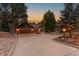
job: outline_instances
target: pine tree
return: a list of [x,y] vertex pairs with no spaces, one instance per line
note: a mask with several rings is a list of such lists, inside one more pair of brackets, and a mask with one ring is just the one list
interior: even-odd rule
[[65,3],[64,5],[64,9],[65,10],[61,11],[61,17],[60,18],[62,22],[62,24],[71,24],[73,19],[73,13],[74,9],[73,8],[73,4],[71,3]]
[[51,12],[50,10],[48,11],[44,14],[44,19],[43,17],[44,22],[43,25],[46,33],[47,32],[53,32],[55,30],[56,20],[55,22],[55,17],[53,13],[54,12]]
[[75,21],[74,22],[76,23],[74,24],[76,29],[79,29],[79,4],[77,4],[74,12],[74,17]]
[[4,31],[9,31],[9,27],[8,18],[10,14],[9,11],[8,7],[9,7],[8,3],[2,3],[4,4],[0,4],[0,8],[1,14],[0,16],[1,22],[0,26],[1,24],[1,30]]
[[27,5],[26,7],[24,3],[16,3],[18,4],[14,3],[10,5],[13,7],[11,7],[12,9],[12,18],[22,18],[22,21],[27,22],[27,13],[26,15],[27,9],[26,11],[27,7]]
[[[3,3],[1,4],[0,5],[0,16],[1,22],[4,22],[2,23],[1,23],[1,27],[6,27],[2,25],[6,24],[9,25],[10,25],[10,26],[6,28],[6,29],[10,27],[10,30],[13,29],[15,30],[16,28],[20,23],[19,22],[20,20],[18,19],[22,19],[21,22],[22,23],[26,23],[27,21],[27,9],[26,11],[27,7],[27,5],[26,7],[24,3],[16,3],[18,4],[14,3]],[[7,21],[4,21],[5,20]],[[4,23],[5,22],[7,23]]]
[[1,27],[2,31],[4,31],[9,32],[9,25],[7,20],[3,20],[1,23]]

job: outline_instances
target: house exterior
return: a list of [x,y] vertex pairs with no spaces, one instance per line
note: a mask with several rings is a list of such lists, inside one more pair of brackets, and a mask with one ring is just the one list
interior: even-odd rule
[[41,33],[41,30],[39,22],[38,24],[31,23],[31,24],[35,29],[36,34],[37,33]]
[[29,24],[28,22],[26,23],[20,24],[16,29],[16,33],[19,34],[24,34],[35,33],[39,33],[38,27],[34,24]]
[[34,27],[32,26],[28,23],[22,23],[24,24],[19,24],[21,25],[17,26],[16,31],[17,34],[22,34],[29,33],[33,33],[34,31]]

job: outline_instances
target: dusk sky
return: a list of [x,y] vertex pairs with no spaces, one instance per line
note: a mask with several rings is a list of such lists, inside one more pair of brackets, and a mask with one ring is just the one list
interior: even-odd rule
[[55,15],[56,20],[58,20],[60,15],[60,11],[63,10],[64,6],[64,4],[62,3],[26,3],[27,8],[28,6],[27,12],[28,16],[28,20],[29,22],[33,22],[37,23],[41,21],[43,18],[44,13],[48,11],[49,10],[51,10]]

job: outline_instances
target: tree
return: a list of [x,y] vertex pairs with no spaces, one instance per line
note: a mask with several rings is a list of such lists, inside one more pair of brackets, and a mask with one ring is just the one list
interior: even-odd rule
[[62,24],[72,24],[73,18],[73,13],[74,9],[73,8],[73,4],[71,3],[65,3],[64,5],[64,9],[65,10],[61,11],[61,15],[60,18],[62,22]]
[[[20,24],[19,21],[22,23],[26,23],[27,21],[27,5],[26,7],[24,3],[16,3],[18,4],[14,3],[4,3],[0,4],[0,15],[1,23],[2,21],[3,23],[2,22],[1,24],[2,28],[5,23],[4,22],[4,19],[7,25],[12,25],[10,26],[9,26],[11,31],[12,30],[14,29],[14,31],[19,24]],[[7,26],[6,30],[8,28]],[[20,19],[21,19],[21,20],[20,21]],[[4,25],[4,27],[5,27],[5,26]]]
[[9,32],[9,25],[7,20],[3,20],[1,23],[1,27],[2,31],[4,31]]
[[15,32],[16,27],[21,24],[24,23],[28,22],[27,21],[27,16],[28,18],[27,13],[27,5],[26,7],[24,3],[19,3],[15,4],[17,3],[12,3],[11,6],[11,22],[13,23],[14,31]]
[[2,3],[4,4],[0,4],[0,11],[1,15],[0,13],[1,25],[1,30],[4,31],[9,31],[9,29],[8,18],[10,14],[9,13],[9,8],[8,10],[9,5],[6,3]]
[[79,4],[77,4],[75,9],[74,12],[74,17],[75,21],[74,22],[76,23],[74,24],[76,29],[79,29]]
[[18,4],[14,3],[12,5],[11,3],[12,13],[12,18],[20,18],[18,19],[22,18],[22,22],[25,21],[23,22],[27,22],[27,17],[28,17],[26,13],[27,12],[26,8],[27,10],[27,5],[26,7],[24,3],[16,3]]
[[44,15],[43,20],[44,21],[43,25],[45,30],[45,32],[51,32],[55,30],[56,23],[54,13],[53,15],[53,11],[52,13],[49,9]]
[[14,31],[17,27],[17,26],[23,23],[26,23],[27,21],[27,16],[28,18],[27,13],[27,5],[26,7],[24,3],[16,3],[18,4],[14,3],[12,5],[11,3],[12,15],[11,13],[12,19],[12,20],[14,27],[13,25],[14,29]]

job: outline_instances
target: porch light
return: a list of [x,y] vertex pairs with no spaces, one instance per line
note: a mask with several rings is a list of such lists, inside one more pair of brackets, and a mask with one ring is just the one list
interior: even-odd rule
[[63,28],[62,31],[65,32],[66,32],[66,28]]

